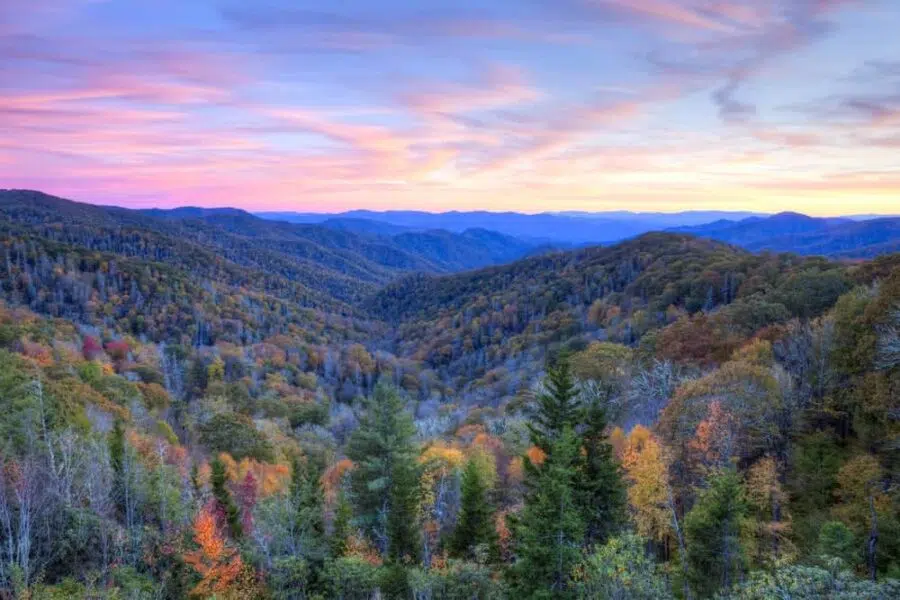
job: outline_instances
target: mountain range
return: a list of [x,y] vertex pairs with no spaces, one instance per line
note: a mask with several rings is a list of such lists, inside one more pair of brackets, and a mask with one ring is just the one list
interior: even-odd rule
[[364,228],[367,232],[389,233],[399,228],[419,230],[441,229],[453,232],[460,232],[473,228],[482,228],[527,240],[566,246],[614,242],[648,232],[677,226],[701,224],[720,219],[753,217],[755,213],[735,213],[719,211],[691,211],[679,213],[634,213],[621,211],[604,213],[543,213],[533,214],[481,211],[432,213],[421,211],[384,211],[355,210],[341,213],[262,212],[257,215],[267,219],[301,223],[316,223],[332,227],[347,227]]
[[821,255],[839,258],[865,258],[896,251],[900,246],[900,218],[871,215],[853,215],[844,217],[822,218],[787,212],[771,215],[747,212],[709,211],[689,211],[674,213],[638,213],[629,211],[540,213],[534,214],[483,211],[432,213],[417,211],[375,211],[358,210],[341,213],[257,213],[261,218],[306,224],[316,224],[329,228],[390,237],[415,231],[441,230],[458,233],[474,228],[491,230],[535,245],[544,244],[561,249],[618,242],[652,231],[674,231],[724,241],[754,251],[792,252],[807,255]]
[[[425,229],[355,217],[332,217],[315,224],[265,220],[237,209],[134,210],[86,205],[31,191],[0,191],[0,511],[3,539],[33,541],[39,598],[100,598],[84,573],[110,571],[107,598],[187,598],[207,573],[230,573],[223,598],[264,598],[322,589],[324,599],[363,589],[365,598],[388,597],[378,586],[412,581],[420,598],[514,598],[502,584],[520,563],[500,554],[483,565],[484,546],[435,568],[413,560],[382,563],[381,533],[357,529],[355,523],[382,523],[385,494],[410,501],[388,521],[408,523],[410,544],[439,549],[458,537],[468,505],[477,507],[488,540],[506,515],[546,514],[550,532],[557,502],[533,498],[545,488],[578,508],[573,523],[616,505],[623,528],[662,522],[664,544],[678,548],[661,503],[683,507],[687,556],[703,574],[709,562],[695,554],[725,530],[715,515],[740,511],[726,530],[737,531],[735,551],[769,570],[772,542],[820,561],[824,526],[840,532],[841,555],[861,565],[875,505],[880,532],[900,532],[900,504],[879,483],[876,506],[867,482],[892,482],[900,440],[897,416],[900,254],[856,261],[746,250],[782,239],[810,240],[805,247],[871,249],[891,245],[891,221],[822,220],[791,214],[716,221],[692,232],[650,231],[616,243],[551,251],[535,242],[482,228]],[[884,535],[878,545],[883,573],[900,573],[898,536]],[[627,565],[654,560],[648,541],[630,532]],[[581,562],[603,582],[620,567],[595,568],[617,537]],[[598,511],[592,490],[603,488],[622,498]],[[561,431],[545,453],[541,446],[547,422]],[[664,598],[675,586],[661,579],[647,598]],[[882,592],[861,591],[855,598],[895,598],[896,585]],[[677,573],[677,562],[634,574]],[[474,499],[471,472],[485,476]],[[360,547],[376,564],[347,552]],[[509,540],[523,548],[518,524]],[[645,502],[644,488],[665,491]]]
[[396,229],[393,236],[366,232],[365,228],[267,221],[239,209],[205,209],[189,207],[166,210],[133,210],[79,203],[29,190],[0,190],[0,231],[7,234],[25,232],[58,242],[82,246],[99,251],[110,251],[137,258],[183,263],[190,258],[189,270],[204,272],[226,269],[234,282],[249,276],[241,270],[250,269],[266,278],[265,289],[282,288],[283,279],[312,291],[319,290],[341,301],[350,301],[407,272],[445,273],[511,261],[547,249],[542,245],[482,229],[468,229],[458,233],[441,230],[416,231]]
[[791,252],[806,255],[820,255],[838,258],[867,258],[900,251],[900,218],[894,217],[875,218],[860,221],[845,217],[835,218],[815,218],[796,213],[785,212],[768,217],[751,217],[737,221],[729,220],[720,220],[702,225],[673,228],[672,231],[714,239],[737,245],[752,251]]

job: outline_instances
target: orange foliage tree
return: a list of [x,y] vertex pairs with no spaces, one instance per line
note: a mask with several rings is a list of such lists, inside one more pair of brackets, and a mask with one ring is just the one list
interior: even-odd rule
[[212,508],[207,506],[197,514],[193,527],[194,537],[199,549],[185,555],[185,560],[200,576],[200,581],[192,590],[192,595],[198,598],[207,598],[211,596],[224,596],[232,593],[240,581],[244,567],[243,561],[235,549],[226,543],[225,538],[218,529],[216,517]]

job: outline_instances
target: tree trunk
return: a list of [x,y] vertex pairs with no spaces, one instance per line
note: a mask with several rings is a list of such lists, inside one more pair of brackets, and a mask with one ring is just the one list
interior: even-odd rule
[[867,543],[867,562],[869,569],[871,581],[876,581],[876,550],[878,535],[878,529],[877,514],[874,501],[874,495],[870,493],[869,499],[871,518],[870,532]]

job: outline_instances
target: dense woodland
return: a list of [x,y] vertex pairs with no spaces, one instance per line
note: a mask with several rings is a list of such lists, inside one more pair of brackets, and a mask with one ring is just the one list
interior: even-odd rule
[[[859,599],[900,597],[900,254],[862,262],[838,262],[786,254],[758,254],[681,234],[649,234],[609,247],[550,253],[459,274],[467,260],[429,258],[447,251],[421,239],[405,249],[372,233],[266,222],[239,211],[131,211],[92,207],[28,192],[0,193],[0,597],[36,599],[497,599],[508,598]],[[490,256],[531,251],[485,232],[467,234],[494,243]]]

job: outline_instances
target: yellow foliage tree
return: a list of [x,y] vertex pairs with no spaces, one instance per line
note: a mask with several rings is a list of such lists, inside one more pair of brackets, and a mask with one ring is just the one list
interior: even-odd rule
[[745,489],[747,498],[754,510],[756,517],[750,524],[748,533],[752,536],[745,545],[755,564],[767,567],[775,567],[791,561],[796,555],[796,549],[791,541],[791,520],[787,508],[787,495],[784,491],[780,482],[776,461],[771,457],[765,457],[757,461],[748,471],[745,480]]
[[628,498],[638,532],[647,538],[661,542],[671,533],[671,515],[669,505],[668,469],[661,445],[647,428],[637,425],[628,435],[623,452],[622,463],[631,485],[628,490]]

